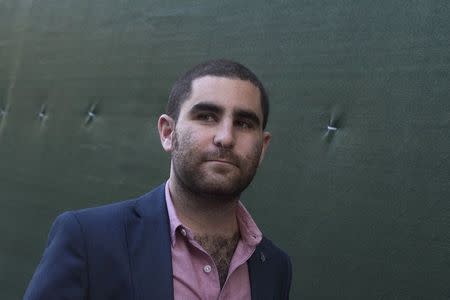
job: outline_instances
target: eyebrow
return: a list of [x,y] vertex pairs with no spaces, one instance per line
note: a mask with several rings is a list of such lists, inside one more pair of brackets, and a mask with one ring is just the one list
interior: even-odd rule
[[217,113],[222,113],[224,109],[219,106],[211,103],[203,102],[201,102],[196,104],[190,109],[190,114],[194,114],[196,113],[205,111]]
[[[224,108],[221,107],[213,103],[205,102],[199,102],[192,107],[189,112],[191,115],[200,112],[211,112],[215,113],[220,114],[224,112]],[[245,119],[249,120],[255,124],[255,125],[260,126],[261,122],[257,114],[252,111],[243,109],[237,109],[233,111],[233,117],[241,119]]]

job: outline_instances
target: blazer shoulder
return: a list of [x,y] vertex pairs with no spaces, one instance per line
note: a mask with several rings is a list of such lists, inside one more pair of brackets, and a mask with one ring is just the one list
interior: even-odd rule
[[164,201],[163,194],[160,192],[164,190],[164,185],[162,185],[145,194],[138,197],[122,201],[100,206],[65,212],[58,217],[72,215],[80,225],[82,229],[85,228],[96,231],[109,230],[117,226],[121,226],[126,219],[135,215],[140,217],[141,211],[150,210],[158,210],[161,205]]
[[77,218],[86,219],[93,219],[97,221],[118,217],[116,215],[130,212],[134,212],[140,214],[142,209],[146,210],[150,210],[154,207],[158,207],[158,204],[162,203],[164,199],[164,183],[149,192],[138,197],[113,203],[95,207],[82,209],[73,211]]

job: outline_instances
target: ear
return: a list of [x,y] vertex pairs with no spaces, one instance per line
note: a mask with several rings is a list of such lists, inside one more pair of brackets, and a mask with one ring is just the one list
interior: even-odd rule
[[175,122],[172,117],[169,116],[165,114],[164,114],[159,117],[158,122],[158,130],[160,138],[161,143],[163,148],[165,152],[171,152],[173,149],[173,137],[175,126]]
[[271,138],[272,137],[270,132],[264,131],[263,134],[263,141],[262,150],[259,162],[259,164],[261,164],[265,155],[267,149],[269,145]]

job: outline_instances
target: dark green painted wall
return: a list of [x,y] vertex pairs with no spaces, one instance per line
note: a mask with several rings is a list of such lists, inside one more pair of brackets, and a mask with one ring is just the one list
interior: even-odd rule
[[[269,126],[274,136],[271,148],[255,182],[243,198],[263,231],[291,254],[294,265],[292,299],[450,299],[450,98],[450,2],[446,0],[371,1],[327,0],[303,1],[243,1],[0,0],[0,299],[20,299],[43,251],[50,223],[61,211],[117,201],[139,195],[164,180],[168,174],[168,158],[161,149],[155,127],[157,118],[164,108],[169,88],[177,76],[191,66],[206,59],[224,57],[239,60],[254,70],[267,85],[273,103]],[[91,120],[86,119],[91,109],[97,116]],[[338,128],[328,132],[327,125]]]

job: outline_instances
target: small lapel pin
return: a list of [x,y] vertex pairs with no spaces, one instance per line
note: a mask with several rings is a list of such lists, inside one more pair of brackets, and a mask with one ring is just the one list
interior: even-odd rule
[[260,260],[263,262],[265,262],[266,258],[263,252],[260,252]]

